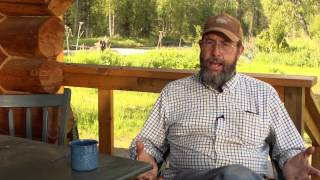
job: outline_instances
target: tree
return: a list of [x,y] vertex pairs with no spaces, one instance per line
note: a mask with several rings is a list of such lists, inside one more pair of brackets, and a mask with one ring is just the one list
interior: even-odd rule
[[134,36],[143,37],[149,37],[154,27],[156,16],[157,16],[156,11],[156,0],[141,0],[139,1],[133,1],[132,4],[133,14],[132,31]]

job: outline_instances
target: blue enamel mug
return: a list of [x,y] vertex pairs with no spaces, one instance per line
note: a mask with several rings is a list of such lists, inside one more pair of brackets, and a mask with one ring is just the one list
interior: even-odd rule
[[98,166],[98,157],[97,146],[97,142],[96,140],[92,140],[86,139],[88,140],[75,140],[70,143],[71,147],[71,166],[73,170],[78,171],[90,171],[96,169]]

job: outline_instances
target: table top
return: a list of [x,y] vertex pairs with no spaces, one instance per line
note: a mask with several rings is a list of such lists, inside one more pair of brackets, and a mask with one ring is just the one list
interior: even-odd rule
[[95,170],[87,172],[79,172],[71,170],[70,159],[70,152],[69,148],[30,140],[27,139],[0,135],[0,179],[15,180],[22,179],[29,180],[38,180],[42,179],[51,180],[90,180],[114,180],[131,179],[136,176],[151,169],[151,165],[141,162],[128,159],[101,154],[99,154],[99,167]]

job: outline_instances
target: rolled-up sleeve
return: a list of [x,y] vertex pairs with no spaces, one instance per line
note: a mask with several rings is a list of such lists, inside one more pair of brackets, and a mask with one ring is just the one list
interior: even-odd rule
[[144,150],[153,157],[154,157],[158,164],[159,163],[163,161],[163,155],[168,148],[167,145],[166,134],[167,136],[167,129],[165,124],[166,116],[166,107],[167,109],[166,102],[166,88],[164,88],[160,94],[160,95],[152,109],[147,120],[146,121],[141,131],[137,136],[131,143],[129,150],[131,160],[132,159],[136,159],[136,141],[138,140],[143,142],[144,144]]

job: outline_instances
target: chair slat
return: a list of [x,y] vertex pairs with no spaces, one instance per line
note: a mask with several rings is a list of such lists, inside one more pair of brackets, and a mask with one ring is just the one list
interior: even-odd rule
[[12,108],[9,108],[8,115],[8,119],[9,123],[8,121],[9,128],[9,132],[10,136],[15,136],[15,132],[14,121],[13,112]]
[[[43,107],[42,116],[42,133],[41,131],[42,136],[41,138],[43,142],[48,142],[48,124],[49,116],[48,107],[55,107],[59,109],[60,114],[59,119],[60,123],[57,123],[61,126],[59,127],[58,142],[59,145],[64,145],[66,134],[66,127],[68,112],[69,105],[71,93],[70,89],[65,88],[63,94],[28,94],[10,95],[4,94],[6,95],[0,95],[0,107],[3,108],[13,108],[17,107],[22,108],[26,108],[26,115],[25,119],[26,125],[25,130],[26,128],[26,137],[32,139],[33,130],[32,129],[32,113],[32,107]],[[12,137],[16,135],[14,124],[13,109],[8,109],[8,119],[9,133]]]
[[43,110],[42,114],[43,112],[43,116],[42,123],[43,123],[42,130],[42,141],[44,142],[48,142],[48,107],[43,107],[42,110]]
[[31,108],[26,108],[26,136],[28,139],[32,139],[32,119]]

